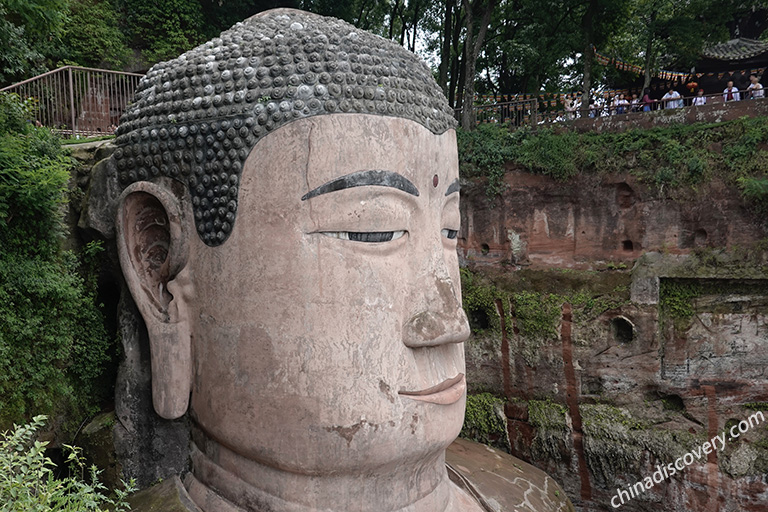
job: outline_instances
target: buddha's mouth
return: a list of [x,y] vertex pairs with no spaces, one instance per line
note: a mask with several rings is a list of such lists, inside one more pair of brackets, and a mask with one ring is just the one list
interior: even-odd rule
[[421,401],[442,405],[447,405],[452,404],[460,400],[466,389],[466,382],[464,373],[459,373],[458,375],[429,388],[417,391],[399,391],[399,394],[411,399]]

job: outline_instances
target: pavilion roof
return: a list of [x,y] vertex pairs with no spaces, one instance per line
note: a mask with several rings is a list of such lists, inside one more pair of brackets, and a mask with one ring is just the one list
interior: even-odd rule
[[702,51],[702,55],[706,58],[727,61],[731,61],[746,60],[755,57],[768,51],[768,42],[744,38],[738,38],[706,48]]

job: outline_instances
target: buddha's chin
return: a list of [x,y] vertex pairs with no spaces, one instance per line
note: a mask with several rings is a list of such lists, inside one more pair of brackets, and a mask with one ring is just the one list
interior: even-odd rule
[[425,467],[431,464],[441,467],[444,451],[457,437],[462,425],[464,402],[463,398],[449,405],[439,405],[415,401],[407,406],[398,420],[386,421],[382,423],[370,422],[364,419],[349,425],[328,424],[320,426],[309,426],[303,431],[310,433],[301,435],[301,429],[257,435],[261,443],[234,443],[226,438],[226,433],[206,432],[209,436],[239,456],[261,465],[288,472],[310,475],[349,474],[363,472],[386,472],[407,465]]

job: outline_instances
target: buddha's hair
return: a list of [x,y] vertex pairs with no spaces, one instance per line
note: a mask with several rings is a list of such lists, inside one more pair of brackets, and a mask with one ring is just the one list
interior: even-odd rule
[[321,114],[358,113],[398,117],[413,120],[438,135],[455,126],[453,112],[427,66],[413,54],[397,44],[336,19],[288,9],[279,9],[257,15],[237,24],[214,39],[170,61],[156,64],[140,82],[134,100],[120,120],[112,162],[122,188],[132,183],[166,175],[184,183],[189,187],[198,234],[207,245],[216,246],[224,243],[233,229],[238,205],[238,188],[244,162],[259,139],[291,121]]

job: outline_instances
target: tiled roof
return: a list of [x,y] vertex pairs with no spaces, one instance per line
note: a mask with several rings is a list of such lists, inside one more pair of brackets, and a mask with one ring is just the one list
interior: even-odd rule
[[743,38],[739,38],[704,49],[702,53],[704,57],[714,59],[727,61],[744,60],[754,57],[763,53],[768,52],[768,42],[761,41]]

